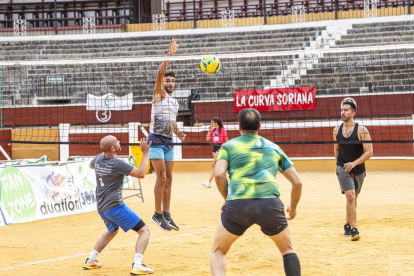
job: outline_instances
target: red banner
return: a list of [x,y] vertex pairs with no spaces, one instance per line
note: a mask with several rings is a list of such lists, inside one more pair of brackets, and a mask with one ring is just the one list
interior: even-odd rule
[[316,109],[316,96],[315,87],[298,87],[294,88],[278,88],[263,90],[254,89],[246,90],[234,90],[234,111],[238,112],[243,109],[248,108],[253,108],[259,111],[275,111],[298,110],[312,110]]

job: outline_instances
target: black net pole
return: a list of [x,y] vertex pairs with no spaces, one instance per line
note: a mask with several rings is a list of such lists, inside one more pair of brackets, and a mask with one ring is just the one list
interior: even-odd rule
[[56,36],[58,34],[57,27],[57,0],[55,0],[54,3],[54,26]]
[[195,6],[196,4],[196,0],[193,0],[193,20],[194,30],[196,27],[196,10]]
[[127,30],[127,28],[126,23],[127,25],[126,16],[126,2],[127,1],[123,0],[123,7],[124,13],[123,11],[124,15],[124,32],[128,31]]

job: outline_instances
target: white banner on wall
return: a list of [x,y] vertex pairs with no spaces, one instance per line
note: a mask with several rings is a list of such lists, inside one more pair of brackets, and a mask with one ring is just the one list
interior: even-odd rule
[[6,167],[0,168],[0,225],[4,225],[25,222],[81,213],[96,210],[96,182],[93,171],[89,167],[89,161],[56,166],[45,165],[39,166]]
[[108,93],[102,96],[97,96],[90,94],[87,95],[87,104],[86,109],[89,110],[132,110],[133,100],[133,93],[130,93],[124,96],[119,97],[111,93]]

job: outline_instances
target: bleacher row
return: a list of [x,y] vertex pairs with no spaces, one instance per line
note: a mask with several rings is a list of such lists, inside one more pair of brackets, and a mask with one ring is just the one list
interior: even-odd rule
[[[135,62],[60,65],[2,66],[2,87],[3,105],[32,105],[36,97],[38,105],[42,100],[69,103],[84,103],[88,92],[99,96],[110,92],[119,96],[132,92],[134,96],[134,102],[149,102],[152,97],[152,91],[160,62],[148,61],[139,63]],[[411,76],[414,69],[414,50],[404,49],[404,51],[390,50],[371,52],[333,53],[326,54],[306,70],[306,74],[296,77],[291,86],[316,86],[318,95],[344,95],[363,92],[396,92],[413,91],[414,82]],[[203,74],[199,68],[199,60],[184,60],[171,62],[169,67],[177,72],[177,90],[198,89],[202,101],[232,98],[234,89],[263,89],[272,85],[272,79],[275,79],[291,66],[297,56],[222,58],[222,71],[213,77]],[[106,58],[161,57],[166,55],[171,37],[133,37],[135,38],[62,41],[26,41],[0,42],[0,61],[28,60],[64,60]],[[309,46],[327,27],[309,27],[292,29],[227,33],[182,35],[177,36],[179,48],[176,55],[232,54],[238,53],[301,50]],[[414,26],[413,21],[355,24],[331,48],[359,47],[377,45],[388,45],[413,42]],[[48,76],[64,76],[64,82],[60,83],[46,81]],[[184,102],[181,108],[187,108]]]

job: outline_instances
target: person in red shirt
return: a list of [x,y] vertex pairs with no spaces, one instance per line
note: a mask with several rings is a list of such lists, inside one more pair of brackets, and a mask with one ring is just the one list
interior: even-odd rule
[[214,173],[215,163],[218,153],[219,150],[223,143],[227,142],[228,138],[227,133],[223,125],[223,123],[220,117],[214,117],[211,122],[211,126],[209,126],[209,129],[206,138],[207,142],[212,140],[213,148],[213,153],[212,151],[213,157],[212,170],[208,181],[203,183],[203,186],[210,188],[211,187],[211,183],[214,177]]

